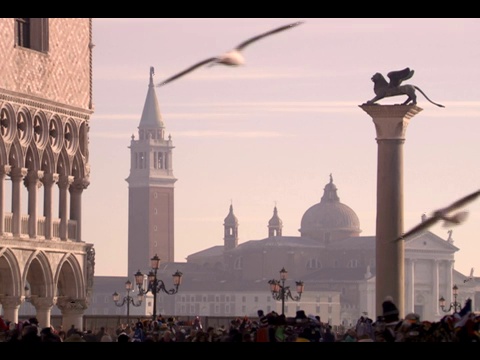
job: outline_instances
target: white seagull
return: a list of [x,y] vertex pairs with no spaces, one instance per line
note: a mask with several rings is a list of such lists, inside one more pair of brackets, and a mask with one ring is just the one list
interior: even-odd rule
[[476,199],[480,194],[480,189],[458,200],[446,207],[435,211],[431,217],[423,221],[419,224],[395,240],[397,241],[402,240],[410,236],[431,226],[437,222],[442,220],[445,221],[444,226],[457,225],[461,223],[466,220],[468,213],[467,211],[460,211],[450,216],[448,214],[453,211],[459,208]]
[[199,62],[192,66],[170,77],[158,84],[157,83],[157,87],[162,86],[206,64],[210,66],[217,64],[221,64],[231,66],[239,66],[245,64],[245,59],[242,54],[242,50],[249,45],[256,41],[265,37],[297,26],[304,22],[296,22],[290,24],[279,27],[251,38],[243,42],[237,46],[233,49],[219,56],[209,58]]

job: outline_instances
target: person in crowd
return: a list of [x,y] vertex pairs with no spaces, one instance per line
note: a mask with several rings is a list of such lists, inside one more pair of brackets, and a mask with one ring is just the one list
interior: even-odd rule
[[40,332],[41,342],[62,342],[62,340],[58,334],[51,328],[53,327],[44,327]]
[[72,324],[70,328],[67,330],[66,334],[66,338],[70,337],[70,335],[71,335],[77,331],[77,330],[74,324]]
[[81,331],[77,330],[75,332],[71,333],[71,335],[67,337],[64,341],[65,342],[85,342],[87,341],[83,338],[83,334]]

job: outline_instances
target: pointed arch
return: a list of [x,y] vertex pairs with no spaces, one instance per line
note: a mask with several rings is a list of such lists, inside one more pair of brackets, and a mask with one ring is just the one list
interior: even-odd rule
[[25,265],[25,272],[23,275],[23,284],[29,284],[30,290],[32,295],[37,295],[40,297],[54,297],[53,275],[52,268],[47,256],[43,251],[35,250],[29,257]]
[[9,151],[8,156],[8,164],[13,168],[22,168],[25,166],[23,152],[21,146],[18,141],[19,140],[15,140],[12,145]]
[[55,172],[62,176],[63,175],[67,176],[70,175],[71,167],[69,158],[65,150],[62,150],[58,156],[58,160],[56,166],[56,170]]
[[40,156],[38,152],[35,148],[33,143],[31,144],[30,144],[26,152],[25,161],[25,167],[30,171],[35,170],[39,170],[41,169]]
[[44,173],[52,174],[56,172],[55,156],[51,148],[47,147],[43,153],[42,156],[40,170],[44,171]]
[[6,143],[0,139],[0,165],[4,165],[8,164],[8,157],[7,155],[8,151],[6,145]]
[[73,174],[75,180],[84,178],[86,173],[85,168],[83,161],[83,159],[79,151],[77,153],[73,160],[72,172],[72,176]]
[[57,291],[56,296],[61,297],[70,297],[74,299],[83,298],[85,293],[85,285],[82,268],[74,254],[70,253],[66,253],[62,258],[57,268],[57,271],[54,277],[54,281]]
[[9,248],[0,248],[0,294],[7,296],[21,296],[23,292],[23,287],[20,285],[24,282],[21,281],[22,276],[18,260],[15,255],[13,251]]

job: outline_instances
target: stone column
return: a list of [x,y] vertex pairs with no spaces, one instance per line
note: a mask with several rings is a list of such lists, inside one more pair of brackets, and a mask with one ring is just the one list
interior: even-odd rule
[[59,177],[58,185],[60,190],[59,195],[59,207],[60,227],[59,225],[60,239],[63,240],[67,240],[68,236],[67,232],[68,228],[67,227],[69,218],[67,208],[68,210],[68,195],[67,191],[73,181],[73,176],[61,175]]
[[39,297],[36,295],[32,295],[30,299],[31,304],[35,307],[36,311],[36,316],[41,328],[50,327],[51,310],[53,306],[54,306],[56,302],[56,298],[46,297]]
[[433,273],[434,278],[433,281],[433,297],[432,301],[433,303],[432,309],[435,309],[434,313],[435,317],[440,315],[439,298],[440,298],[439,291],[439,275],[440,271],[439,268],[440,261],[438,260],[434,260]]
[[53,185],[58,182],[59,175],[55,173],[48,173],[50,174],[45,174],[41,180],[44,186],[44,204],[45,228],[45,239],[51,240],[53,236],[53,190]]
[[0,236],[4,234],[5,226],[5,219],[4,202],[5,186],[4,188],[5,181],[5,177],[9,174],[11,169],[10,165],[4,165],[0,166]]
[[18,314],[20,306],[24,301],[23,297],[15,296],[0,295],[0,302],[3,308],[3,319],[8,320],[15,323],[18,323]]
[[394,241],[403,234],[403,145],[405,141],[405,135],[410,119],[423,109],[415,105],[364,105],[359,106],[371,116],[375,126],[378,146],[377,155],[377,205],[376,228],[376,307],[377,315],[382,314],[382,304],[387,296],[391,296],[399,311],[400,318],[404,317],[405,290],[404,255],[404,241]]
[[447,263],[447,283],[446,281],[447,287],[447,295],[443,297],[447,300],[447,304],[449,304],[454,301],[453,300],[453,286],[455,285],[453,281],[453,274],[454,260],[448,260]]
[[415,264],[416,260],[412,259],[410,259],[409,263],[407,262],[409,266],[406,270],[407,277],[407,281],[405,282],[406,286],[406,308],[405,312],[415,312]]
[[77,299],[75,300],[68,297],[58,297],[57,302],[57,307],[61,310],[62,314],[62,327],[65,329],[69,329],[72,324],[79,330],[83,331],[83,315],[88,306],[86,299]]
[[28,168],[11,168],[12,192],[12,233],[14,237],[20,237],[21,233],[21,189],[20,184],[21,182],[27,174]]
[[29,171],[24,179],[24,184],[28,191],[28,212],[29,216],[28,223],[28,230],[30,238],[36,238],[37,234],[37,225],[38,221],[37,212],[37,189],[41,187],[42,183],[41,180],[45,172],[33,170]]
[[82,204],[81,199],[82,201],[82,194],[83,190],[87,188],[90,182],[86,179],[76,179],[69,188],[71,201],[70,204],[70,215],[71,219],[76,221],[76,241],[81,243],[82,239],[81,233],[82,225],[81,227]]

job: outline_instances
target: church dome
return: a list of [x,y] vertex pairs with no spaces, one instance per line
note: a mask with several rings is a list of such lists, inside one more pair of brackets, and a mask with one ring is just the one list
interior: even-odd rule
[[319,240],[322,242],[328,243],[335,240],[342,239],[359,235],[361,231],[358,217],[354,211],[348,206],[340,202],[337,192],[337,188],[333,182],[332,176],[330,174],[330,182],[325,186],[323,195],[320,202],[310,207],[304,214],[302,218],[300,232],[302,237],[307,237]]

